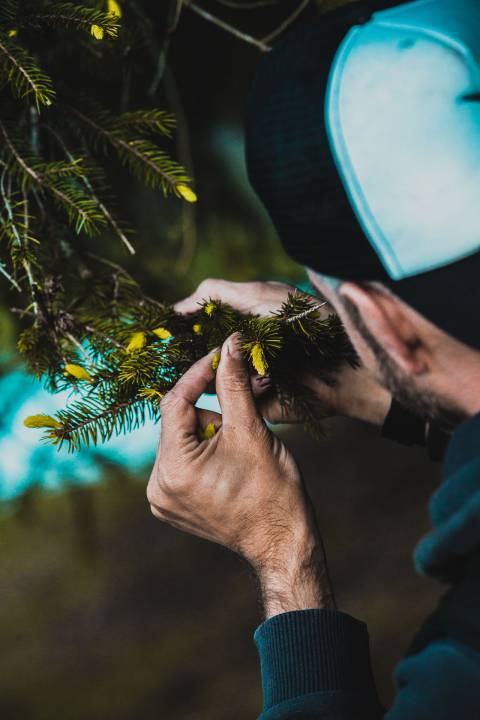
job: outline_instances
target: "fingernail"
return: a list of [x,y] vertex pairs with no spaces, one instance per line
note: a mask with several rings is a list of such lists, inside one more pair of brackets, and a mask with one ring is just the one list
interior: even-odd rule
[[227,352],[233,359],[238,359],[242,357],[242,353],[240,345],[240,333],[234,333],[228,340],[227,348]]
[[257,384],[258,385],[263,386],[267,386],[271,384],[271,380],[270,376],[264,376],[256,375],[254,379]]

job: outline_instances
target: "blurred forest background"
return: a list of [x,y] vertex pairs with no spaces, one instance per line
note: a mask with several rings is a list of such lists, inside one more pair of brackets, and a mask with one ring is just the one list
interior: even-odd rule
[[[70,458],[40,444],[20,426],[31,410],[48,411],[44,392],[22,372],[14,351],[18,327],[8,309],[12,300],[5,283],[0,289],[0,706],[1,720],[85,720],[90,717],[105,720],[243,720],[257,716],[261,707],[260,676],[251,634],[261,619],[254,584],[245,565],[227,551],[163,526],[151,517],[145,498],[145,487],[159,429],[148,427],[107,448]],[[192,207],[169,201],[119,175],[117,189],[123,210],[137,229],[136,257],[127,261],[114,243],[102,253],[120,261],[153,297],[173,301],[187,295],[206,276],[238,280],[275,279],[304,283],[303,272],[285,256],[266,216],[249,189],[244,168],[242,126],[244,102],[260,50],[229,35],[191,12],[185,12],[170,48],[168,73],[163,88],[165,104],[179,118],[178,151],[193,174],[200,202]],[[337,418],[329,422],[327,439],[316,442],[298,429],[279,429],[303,467],[325,537],[340,607],[368,622],[381,698],[388,704],[393,694],[391,670],[439,593],[438,586],[414,575],[410,557],[417,539],[427,530],[426,504],[439,475],[438,467],[429,463],[421,450],[410,450],[379,439],[377,430]],[[222,6],[222,17],[262,37],[299,4],[284,0],[247,14]],[[143,2],[161,25],[164,3]],[[201,6],[218,12],[219,3],[208,2]]]

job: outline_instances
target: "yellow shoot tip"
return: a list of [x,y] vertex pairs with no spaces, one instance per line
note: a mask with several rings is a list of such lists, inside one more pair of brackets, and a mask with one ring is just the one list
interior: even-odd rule
[[193,325],[193,332],[197,335],[202,335],[202,325],[199,323],[197,323]]
[[18,34],[18,30],[15,28],[13,28],[9,30],[7,34],[9,38],[15,38]]
[[129,342],[126,349],[126,353],[131,353],[141,349],[145,346],[146,342],[146,334],[142,331],[133,333]]
[[74,377],[79,380],[84,380],[93,383],[94,379],[90,373],[86,369],[81,366],[74,364],[66,364],[65,366],[66,374]]
[[201,434],[201,438],[204,440],[209,440],[213,438],[216,434],[217,430],[215,425],[212,421],[204,428]]
[[97,40],[103,40],[104,36],[104,32],[103,28],[98,25],[94,24],[92,24],[90,29],[91,35]]
[[107,3],[107,8],[109,13],[119,18],[123,17],[122,16],[122,9],[120,5],[117,1],[118,0],[108,0]]
[[54,418],[49,415],[45,414],[37,414],[25,418],[24,422],[24,426],[31,429],[40,428],[52,428],[57,429],[62,427],[61,423]]
[[216,308],[216,305],[212,302],[210,302],[206,304],[204,308],[206,314],[210,317],[212,316]]
[[212,360],[211,366],[214,371],[216,371],[218,368],[220,361],[220,353],[218,352],[216,352],[213,357]]
[[180,184],[176,186],[177,193],[186,201],[190,203],[196,203],[198,199],[196,193],[188,186],[184,184]]
[[172,337],[172,333],[167,329],[163,327],[158,327],[152,331],[158,338],[162,340],[166,340]]
[[262,346],[258,343],[253,345],[253,346],[250,352],[250,356],[252,361],[253,366],[259,375],[263,376],[267,373],[268,366]]
[[165,394],[153,388],[142,388],[139,392],[140,396],[148,400],[153,401],[155,400],[159,402],[164,398]]

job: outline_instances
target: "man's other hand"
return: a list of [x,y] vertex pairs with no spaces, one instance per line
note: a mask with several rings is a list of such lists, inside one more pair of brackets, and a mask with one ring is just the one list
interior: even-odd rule
[[[350,417],[381,426],[387,416],[391,403],[391,394],[378,384],[368,371],[362,367],[354,369],[345,364],[335,376],[335,384],[327,384],[315,372],[314,367],[304,374],[302,380],[304,384],[318,399],[321,407],[321,418],[326,415]],[[265,316],[278,311],[287,299],[289,294],[295,290],[293,286],[278,282],[234,282],[218,279],[207,279],[200,284],[193,294],[175,305],[176,311],[187,314],[197,311],[201,303],[211,298],[220,300],[243,312],[248,312]],[[302,423],[305,419],[286,407],[270,389],[268,379],[254,376],[252,380],[252,389],[257,399],[259,411],[271,423]],[[325,317],[333,311],[328,304],[319,311]]]
[[279,310],[281,306],[287,299],[289,293],[295,292],[295,287],[285,283],[273,281],[261,282],[235,282],[218,279],[207,279],[202,281],[196,290],[187,298],[175,304],[175,310],[180,313],[186,314],[198,311],[201,304],[211,298],[230,305],[241,312],[256,314],[264,316]]
[[214,378],[211,354],[195,364],[166,396],[162,402],[162,430],[159,450],[148,486],[147,496],[153,513],[157,518],[185,531],[228,547],[246,559],[260,578],[268,617],[279,612],[310,607],[330,607],[332,602],[321,542],[312,509],[296,462],[280,439],[270,432],[256,408],[247,371],[235,334],[224,343],[215,384],[223,415],[208,414],[209,424],[214,423],[218,431],[209,439],[202,439],[202,427],[206,420],[194,404]]

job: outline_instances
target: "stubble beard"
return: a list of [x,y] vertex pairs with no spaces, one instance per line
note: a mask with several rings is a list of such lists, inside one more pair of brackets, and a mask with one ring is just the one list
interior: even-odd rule
[[382,384],[393,396],[399,403],[426,420],[435,422],[440,428],[450,432],[467,419],[467,414],[456,404],[445,398],[416,387],[414,381],[399,369],[379,342],[371,333],[365,324],[356,306],[347,298],[342,298],[342,304],[352,322],[373,353],[378,363],[379,378]]

